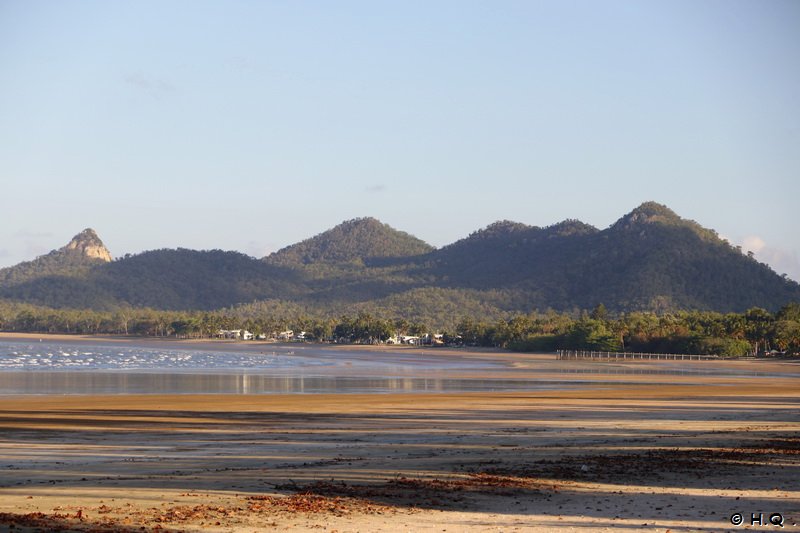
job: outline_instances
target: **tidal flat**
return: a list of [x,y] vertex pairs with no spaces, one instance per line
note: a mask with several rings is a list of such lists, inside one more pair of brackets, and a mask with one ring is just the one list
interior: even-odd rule
[[[551,387],[487,391],[449,390],[428,392],[266,393],[6,394],[0,398],[0,530],[144,531],[557,531],[717,531],[776,528],[751,524],[752,516],[779,516],[790,529],[800,521],[800,363],[793,361],[656,361],[621,363],[558,361],[551,355],[459,350],[441,351],[336,347],[351,358],[350,364],[323,366],[370,376],[376,369],[358,360],[400,361],[406,378],[477,379],[538,383],[550,380]],[[220,343],[184,344],[185,349],[220,350]],[[84,343],[131,343],[109,339],[84,339]],[[264,347],[240,345],[226,350],[259,351]],[[444,358],[437,368],[426,366],[428,359]],[[4,376],[33,373],[2,371]],[[733,524],[742,515],[745,525]]]

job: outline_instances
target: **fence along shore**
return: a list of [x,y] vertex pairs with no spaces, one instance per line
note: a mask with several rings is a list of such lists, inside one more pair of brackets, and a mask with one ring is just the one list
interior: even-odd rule
[[636,352],[611,352],[599,351],[577,350],[558,350],[557,355],[559,360],[579,359],[606,360],[715,360],[720,358],[715,355],[685,354],[648,353]]

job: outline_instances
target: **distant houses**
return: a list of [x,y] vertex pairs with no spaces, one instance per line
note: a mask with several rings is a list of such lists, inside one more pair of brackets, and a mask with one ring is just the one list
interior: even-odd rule
[[417,336],[405,335],[396,335],[386,340],[386,344],[392,344],[394,345],[399,344],[416,345],[421,344],[421,337]]
[[[245,329],[233,329],[231,330],[219,329],[215,336],[220,339],[237,340],[241,340],[248,341],[253,340],[287,342],[303,342],[314,339],[312,335],[305,331],[301,331],[297,334],[291,329],[269,334],[261,333],[257,335]],[[444,344],[444,336],[440,334],[408,335],[395,334],[384,342],[390,345],[440,345]],[[339,339],[338,342],[348,342],[343,339]]]
[[224,330],[220,329],[215,336],[218,338],[236,340],[266,340],[289,341],[304,341],[309,339],[308,334],[303,330],[299,334],[295,335],[292,329],[269,335],[263,334],[255,335],[251,332],[245,329]]
[[444,344],[444,338],[443,334],[426,334],[421,336],[405,335],[396,335],[386,340],[386,344],[420,345],[437,345]]
[[240,340],[253,340],[254,336],[251,332],[242,329],[230,330],[224,330],[220,329],[217,333],[217,338]]

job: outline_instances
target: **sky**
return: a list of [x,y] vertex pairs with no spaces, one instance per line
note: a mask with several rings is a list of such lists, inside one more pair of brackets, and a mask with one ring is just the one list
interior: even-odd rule
[[60,247],[86,227],[94,228],[115,257],[158,248],[225,249],[260,257],[356,217],[371,216],[439,247],[448,244],[503,218],[541,227],[575,218],[603,229],[645,201],[657,201],[751,251],[778,272],[800,281],[800,233],[796,216],[800,187],[800,2],[794,0],[418,1],[212,1],[0,0],[0,267],[16,264]]

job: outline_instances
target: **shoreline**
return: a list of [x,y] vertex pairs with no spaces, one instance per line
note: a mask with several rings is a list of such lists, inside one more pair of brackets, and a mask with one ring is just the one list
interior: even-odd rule
[[[181,339],[169,337],[150,337],[117,335],[49,334],[0,332],[0,341],[11,342],[46,342],[51,343],[66,342],[80,344],[140,344],[146,346],[180,349],[192,349],[214,351],[223,348],[227,351],[259,352],[269,347],[285,349],[314,349],[325,352],[382,353],[454,356],[466,358],[487,358],[487,360],[506,360],[513,364],[520,364],[523,368],[525,362],[556,361],[556,352],[516,352],[501,348],[481,347],[440,347],[378,344],[374,345],[303,342],[252,341],[222,339]],[[800,358],[724,358],[704,360],[678,360],[677,362],[691,366],[697,364],[726,365],[730,364],[745,365],[753,363],[765,366],[797,367],[800,372]],[[580,359],[566,361],[581,363],[589,362],[599,365],[618,365],[657,366],[670,360],[629,359],[619,360],[597,360]]]
[[467,354],[514,354],[514,352],[498,348],[480,347],[445,347],[379,344],[372,345],[305,342],[280,342],[272,340],[253,340],[249,341],[226,339],[200,338],[196,339],[183,339],[171,337],[159,337],[112,335],[59,334],[0,332],[0,341],[41,342],[64,342],[134,344],[140,343],[155,346],[169,346],[217,348],[222,347],[237,350],[253,351],[267,347],[312,347],[342,351],[379,351],[390,352],[429,353],[446,355]]
[[[432,386],[437,394],[451,394],[485,389],[527,391],[647,385],[661,387],[673,385],[712,386],[744,386],[768,384],[774,387],[790,387],[800,379],[800,361],[762,360],[623,360],[558,360],[554,354],[519,353],[510,351],[384,346],[295,343],[285,344],[222,340],[186,340],[127,337],[0,334],[0,341],[27,343],[45,342],[88,346],[95,345],[141,347],[148,349],[193,350],[208,352],[213,361],[217,354],[229,353],[234,363],[241,354],[247,362],[246,366],[130,368],[70,368],[65,366],[9,369],[0,374],[0,389],[12,394],[47,392],[54,394],[97,394],[116,389],[124,394],[154,393],[205,394],[321,394],[338,392],[356,394],[367,389],[376,394],[414,394]],[[270,358],[276,363],[257,364],[261,355]]]
[[[518,352],[500,348],[473,346],[454,347],[450,346],[371,344],[344,344],[317,342],[300,342],[268,340],[241,340],[206,338],[187,339],[171,337],[158,337],[123,335],[100,335],[0,332],[0,341],[13,342],[52,342],[131,344],[142,344],[150,346],[209,350],[223,348],[234,351],[257,351],[269,347],[286,348],[309,348],[345,352],[373,352],[422,354],[433,355],[486,356],[497,355],[512,358],[519,357],[539,359],[553,358],[556,352]],[[789,364],[797,364],[800,368],[800,357],[770,358],[760,358],[748,356],[703,360],[704,362],[721,363],[746,362]],[[650,363],[649,359],[626,359],[624,360],[597,360],[598,363]],[[679,360],[688,363],[699,361],[689,360]]]

